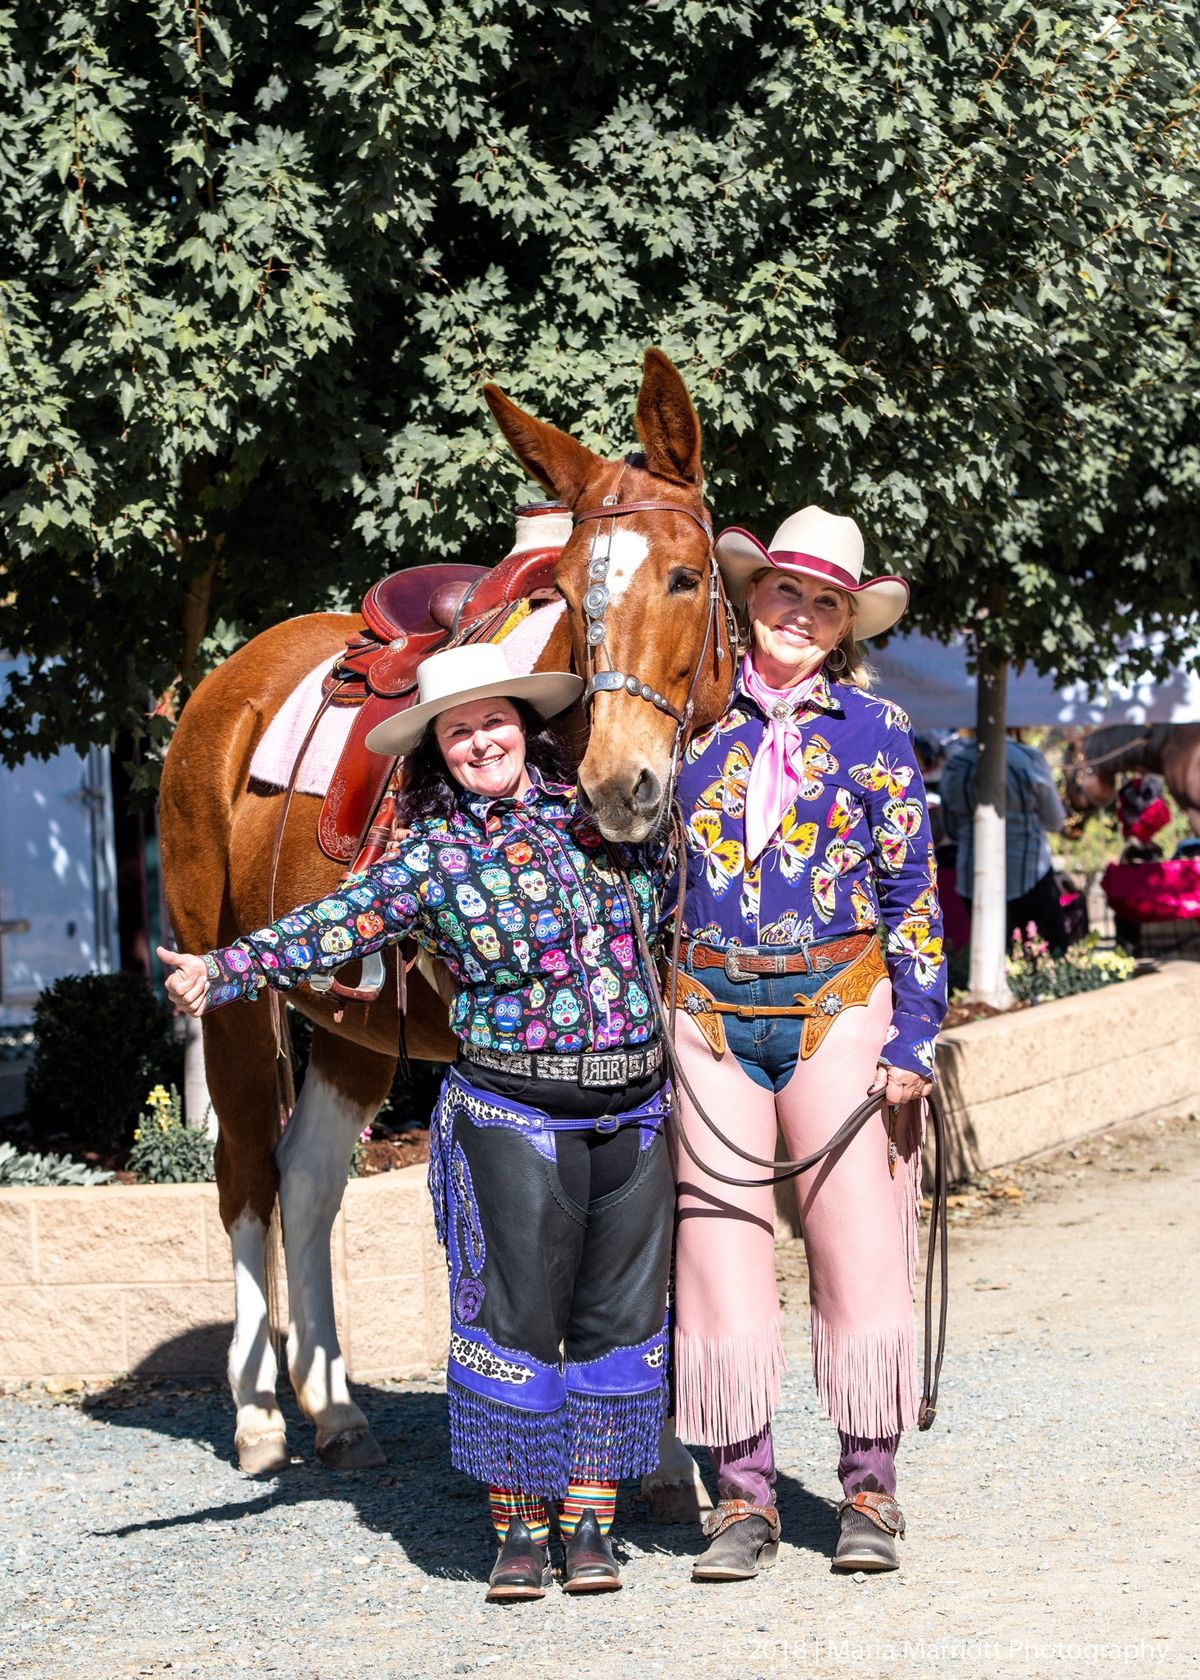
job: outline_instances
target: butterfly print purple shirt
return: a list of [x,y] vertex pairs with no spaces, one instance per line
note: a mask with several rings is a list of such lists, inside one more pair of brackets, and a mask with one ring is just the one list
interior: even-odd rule
[[893,990],[893,1017],[881,1059],[899,1068],[933,1077],[935,1038],[946,1010],[946,971],[931,830],[907,716],[892,703],[821,676],[793,718],[802,738],[804,771],[798,794],[756,862],[746,859],[744,816],[748,775],[766,728],[765,715],[739,682],[723,719],[693,739],[685,754],[678,795],[687,824],[688,872],[685,926],[691,938],[716,946],[787,946],[879,928]]

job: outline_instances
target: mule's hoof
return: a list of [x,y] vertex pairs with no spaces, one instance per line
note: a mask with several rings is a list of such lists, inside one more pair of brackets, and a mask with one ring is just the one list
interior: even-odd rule
[[317,1455],[326,1467],[337,1470],[366,1470],[386,1465],[388,1460],[370,1429],[365,1427],[343,1431],[317,1440]]
[[239,1436],[235,1441],[240,1469],[244,1474],[257,1476],[276,1474],[289,1468],[290,1458],[283,1430],[243,1437]]
[[641,1497],[649,1509],[650,1519],[656,1523],[678,1525],[697,1524],[706,1513],[712,1510],[712,1502],[703,1486],[689,1480],[679,1482],[655,1484],[643,1487]]

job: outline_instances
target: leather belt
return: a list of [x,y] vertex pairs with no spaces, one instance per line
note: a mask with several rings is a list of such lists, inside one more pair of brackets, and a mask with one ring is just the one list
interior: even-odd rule
[[777,976],[802,973],[809,974],[826,972],[837,964],[851,961],[865,952],[877,935],[873,930],[856,935],[815,941],[777,953],[760,951],[748,952],[737,944],[719,948],[695,942],[685,936],[681,943],[681,955],[693,970],[721,968],[729,979],[736,981],[761,976]]
[[537,1079],[577,1083],[588,1088],[620,1087],[653,1073],[663,1065],[664,1055],[661,1039],[645,1046],[576,1054],[521,1052],[501,1053],[466,1044],[459,1046],[463,1061],[501,1072],[518,1074]]

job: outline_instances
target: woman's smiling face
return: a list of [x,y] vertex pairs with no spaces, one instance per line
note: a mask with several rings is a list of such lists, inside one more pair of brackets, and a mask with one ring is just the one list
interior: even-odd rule
[[447,768],[455,781],[470,791],[491,798],[521,796],[530,786],[525,757],[525,731],[517,708],[507,699],[497,697],[465,703],[449,709],[435,719],[435,736]]
[[754,663],[761,677],[771,687],[788,688],[808,676],[839,643],[853,621],[850,597],[843,591],[814,577],[775,568],[756,577],[747,591],[746,604],[753,640]]

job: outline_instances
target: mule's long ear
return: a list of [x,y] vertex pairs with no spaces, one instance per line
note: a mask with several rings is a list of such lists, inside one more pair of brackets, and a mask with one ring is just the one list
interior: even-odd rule
[[684,382],[675,366],[660,349],[650,348],[645,352],[643,378],[636,413],[637,430],[644,447],[647,468],[652,472],[699,486],[702,482],[700,423]]
[[511,449],[526,470],[561,501],[572,507],[577,503],[589,478],[600,463],[599,457],[558,428],[539,420],[520,409],[493,383],[483,386],[485,399]]

